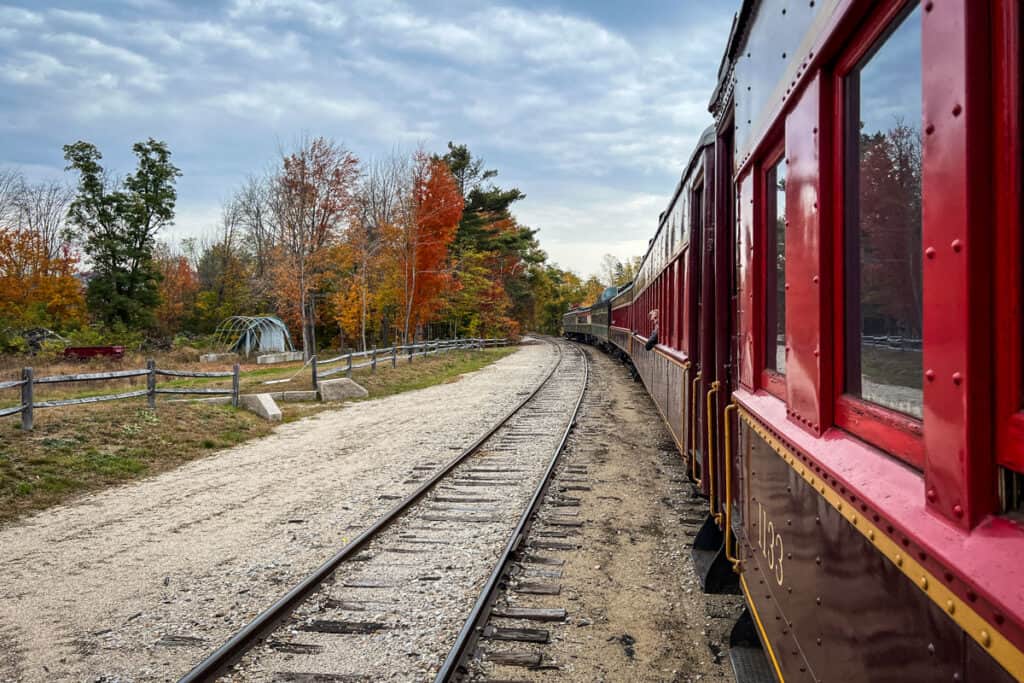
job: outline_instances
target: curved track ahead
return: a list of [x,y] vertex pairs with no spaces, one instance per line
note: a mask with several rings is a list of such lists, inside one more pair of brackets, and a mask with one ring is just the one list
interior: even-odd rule
[[[454,628],[470,606],[472,597],[493,566],[500,540],[508,539],[483,592],[487,593],[506,558],[522,536],[525,524],[540,500],[578,411],[587,383],[587,359],[582,352],[559,341],[555,345],[559,357],[540,383],[486,433],[424,481],[421,485],[183,677],[182,682],[213,680],[228,673],[233,680],[374,680],[406,669],[380,670],[389,653],[380,651],[394,644],[387,634],[398,634],[406,644],[418,631],[434,631],[433,637],[417,643],[417,656],[435,670],[450,640],[438,632],[449,618]],[[482,609],[479,598],[469,620]],[[526,509],[515,524],[517,510]]]

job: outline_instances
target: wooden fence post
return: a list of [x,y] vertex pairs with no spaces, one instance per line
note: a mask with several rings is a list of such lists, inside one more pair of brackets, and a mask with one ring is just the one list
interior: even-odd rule
[[147,368],[148,372],[147,377],[147,399],[149,409],[153,410],[155,409],[156,387],[156,363],[154,359],[147,359]]
[[22,369],[22,379],[21,396],[22,410],[21,414],[22,430],[30,432],[33,428],[33,370],[30,366]]
[[371,359],[371,372],[375,373],[377,365],[377,350],[375,344],[373,347]]
[[352,375],[352,353],[353,352],[349,351],[347,360],[346,375],[350,379]]
[[311,373],[312,387],[314,391],[318,390],[318,370],[317,357],[315,354],[311,359]]
[[238,363],[233,364],[232,385],[232,406],[236,408],[239,406],[240,382],[240,368]]
[[410,344],[408,348],[408,363],[411,364],[413,359],[414,348],[414,344]]
[[391,366],[393,369],[396,368],[397,360],[397,343],[396,341],[392,348]]

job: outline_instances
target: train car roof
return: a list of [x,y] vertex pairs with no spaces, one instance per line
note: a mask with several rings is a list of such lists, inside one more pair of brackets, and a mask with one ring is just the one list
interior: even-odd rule
[[708,107],[708,111],[717,116],[720,109],[725,103],[731,91],[729,80],[732,74],[732,68],[736,54],[741,46],[743,38],[758,0],[743,0],[740,10],[734,16],[730,32],[718,71],[718,81],[712,93]]

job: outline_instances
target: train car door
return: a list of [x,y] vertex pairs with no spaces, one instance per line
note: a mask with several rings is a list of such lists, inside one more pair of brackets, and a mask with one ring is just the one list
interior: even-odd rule
[[736,301],[734,199],[732,172],[732,126],[728,123],[720,127],[716,143],[707,149],[706,178],[714,187],[706,196],[703,254],[703,285],[701,295],[701,394],[696,397],[700,404],[697,414],[702,417],[704,451],[703,455],[702,489],[708,496],[708,517],[694,540],[693,555],[698,575],[706,592],[732,591],[738,582],[725,549],[726,495],[727,463],[724,445],[725,420],[722,415],[732,393],[735,362],[735,327],[734,314]]

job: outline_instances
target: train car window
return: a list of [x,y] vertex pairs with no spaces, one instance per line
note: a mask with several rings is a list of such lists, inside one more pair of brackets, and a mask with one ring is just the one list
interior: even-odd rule
[[765,304],[765,368],[780,374],[785,374],[786,355],[785,348],[785,287],[786,199],[785,194],[786,170],[783,158],[767,170],[765,177],[766,226],[765,231],[766,246],[765,255],[769,259],[766,269]]
[[921,419],[922,415],[922,333],[921,96],[921,10],[915,6],[898,19],[846,77],[845,262],[845,393]]

